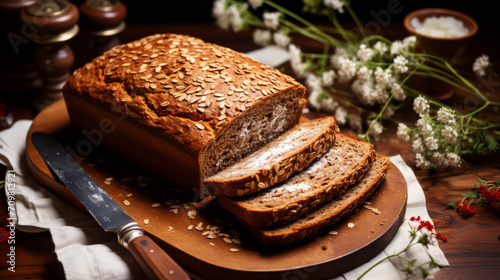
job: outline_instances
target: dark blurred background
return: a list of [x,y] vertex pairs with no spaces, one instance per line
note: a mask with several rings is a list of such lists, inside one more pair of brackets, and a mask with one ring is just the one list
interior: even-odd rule
[[[498,12],[494,1],[470,1],[408,0],[393,0],[357,1],[353,0],[351,5],[360,19],[364,21],[377,20],[377,15],[383,16],[383,10],[388,10],[388,6],[396,6],[402,12],[395,14],[391,14],[390,21],[402,21],[405,15],[416,9],[433,7],[453,9],[468,14],[477,20],[481,27],[489,28],[492,23],[496,29],[500,27],[500,25],[497,20]],[[214,0],[178,0],[174,1],[170,0],[159,1],[145,0],[140,1],[134,0],[121,0],[125,3],[129,10],[127,22],[135,24],[166,23],[213,22],[211,11]],[[302,7],[302,0],[276,0],[274,1],[296,12],[300,12]],[[346,14],[340,17],[341,20],[350,21],[350,17]],[[321,18],[314,17],[309,18],[319,20]]]

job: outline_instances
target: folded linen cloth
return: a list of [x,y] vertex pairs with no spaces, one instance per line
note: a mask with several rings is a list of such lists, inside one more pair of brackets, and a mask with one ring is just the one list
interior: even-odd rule
[[[0,132],[0,163],[6,166],[9,172],[15,172],[16,229],[28,232],[35,232],[50,231],[55,247],[55,252],[62,265],[67,279],[145,279],[143,273],[135,260],[129,252],[118,244],[116,235],[112,233],[106,233],[96,222],[37,183],[32,176],[27,165],[25,155],[25,141],[31,120],[18,121],[10,128]],[[425,220],[431,220],[427,212],[424,193],[413,172],[399,155],[391,157],[392,161],[404,175],[408,188],[408,200],[406,217],[419,216]],[[355,279],[376,262],[386,256],[399,251],[406,246],[409,240],[409,225],[405,221],[391,243],[377,256],[369,262],[334,279]],[[406,258],[417,260],[417,264],[425,263],[430,260],[429,255],[442,267],[450,265],[436,242],[426,248],[420,245],[411,247],[405,254]],[[397,258],[385,261],[369,272],[363,279],[404,279],[406,275],[400,271],[403,265]],[[438,269],[433,269],[430,273],[435,273]],[[192,274],[194,280],[198,278]]]

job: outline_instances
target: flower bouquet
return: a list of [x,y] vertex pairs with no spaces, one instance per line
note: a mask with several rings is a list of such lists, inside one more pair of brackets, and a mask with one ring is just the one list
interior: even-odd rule
[[[466,155],[481,156],[500,151],[500,124],[480,118],[480,113],[499,106],[499,102],[492,101],[444,58],[415,50],[419,40],[414,35],[392,41],[378,34],[368,35],[353,9],[349,0],[303,0],[303,12],[325,17],[330,24],[326,26],[315,25],[300,15],[270,0],[215,0],[212,12],[219,27],[235,32],[253,27],[253,41],[260,46],[275,44],[289,51],[290,65],[296,78],[304,80],[307,88],[310,109],[333,114],[339,125],[349,127],[367,141],[376,141],[390,122],[398,124],[397,135],[403,141],[412,142],[416,166],[423,169],[453,168],[460,167]],[[479,105],[471,110],[455,108],[435,99],[428,93],[420,91],[410,83],[415,76],[446,83],[475,99]],[[471,67],[478,78],[493,74],[488,56],[482,54]],[[294,42],[294,37],[305,37],[318,43],[323,49],[319,52],[307,52]],[[397,112],[412,106],[415,113],[416,122],[404,122]],[[338,19],[338,15],[348,13],[356,26],[350,30],[343,28]]]

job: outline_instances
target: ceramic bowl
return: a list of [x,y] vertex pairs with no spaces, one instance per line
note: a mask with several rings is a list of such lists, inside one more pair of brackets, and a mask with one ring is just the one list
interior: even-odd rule
[[[478,29],[478,24],[473,18],[463,13],[453,10],[438,8],[426,8],[413,11],[404,18],[404,26],[409,33],[417,36],[418,40],[417,51],[427,52],[428,53],[438,55],[448,60],[452,63],[463,55],[467,46],[469,39],[477,33]],[[449,16],[461,21],[468,30],[468,34],[464,36],[451,38],[447,37],[434,37],[424,34],[418,33],[412,24],[415,19],[422,23],[427,17],[438,17]]]
[[[461,68],[464,64],[464,54],[470,38],[476,34],[478,30],[478,26],[475,20],[469,16],[460,12],[448,9],[434,8],[427,8],[413,11],[404,18],[404,25],[406,29],[411,35],[415,35],[417,38],[416,52],[426,53],[438,56],[444,59],[455,67]],[[434,37],[417,32],[412,24],[416,20],[422,24],[427,17],[448,17],[452,17],[463,22],[464,27],[468,29],[467,35],[459,37]],[[437,100],[443,101],[448,99],[454,95],[455,89],[448,84],[432,78],[420,76],[414,76],[411,80],[412,86],[416,89],[432,97]]]

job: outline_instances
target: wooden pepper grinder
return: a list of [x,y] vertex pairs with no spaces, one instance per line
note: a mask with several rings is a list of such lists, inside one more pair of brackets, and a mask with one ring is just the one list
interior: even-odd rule
[[37,91],[41,85],[41,80],[37,71],[33,64],[34,48],[34,43],[28,39],[35,31],[32,25],[22,21],[21,12],[25,7],[35,4],[36,0],[0,0],[0,23],[1,21],[0,56],[0,90],[3,90],[2,95],[8,93],[23,93]]
[[79,50],[78,53],[86,54],[86,56],[78,56],[82,61],[78,61],[77,65],[81,66],[92,59],[102,54],[113,47],[121,43],[117,35],[123,31],[126,26],[125,19],[127,12],[126,6],[121,1],[115,0],[88,0],[79,5],[80,17],[79,24],[82,32],[78,35],[85,39],[84,43],[77,46]]
[[42,88],[38,94],[34,97],[34,105],[37,110],[41,110],[56,101],[62,98],[62,89],[64,85],[71,73],[74,61],[74,54],[68,43],[68,41],[77,35],[79,31],[78,23],[79,13],[77,8],[74,4],[61,0],[41,0],[36,3],[25,8],[22,13],[22,17],[28,22],[39,27],[38,33],[30,39],[37,44],[35,52],[34,61],[43,80]]

